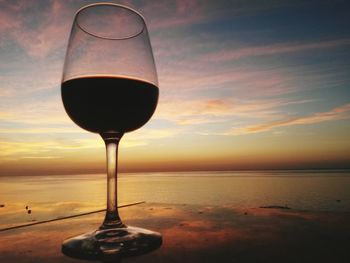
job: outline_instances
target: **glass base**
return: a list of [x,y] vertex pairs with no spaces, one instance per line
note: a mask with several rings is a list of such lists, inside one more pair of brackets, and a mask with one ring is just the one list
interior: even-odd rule
[[104,260],[114,258],[119,258],[140,255],[150,252],[160,247],[162,243],[162,237],[160,233],[155,232],[145,229],[127,226],[125,227],[105,229],[101,229],[65,240],[62,245],[62,253],[68,256],[81,259],[96,260]]

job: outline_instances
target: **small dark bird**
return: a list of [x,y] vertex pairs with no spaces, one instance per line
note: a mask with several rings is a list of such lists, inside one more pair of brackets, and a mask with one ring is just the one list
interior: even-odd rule
[[31,214],[31,210],[30,209],[26,212],[29,214]]

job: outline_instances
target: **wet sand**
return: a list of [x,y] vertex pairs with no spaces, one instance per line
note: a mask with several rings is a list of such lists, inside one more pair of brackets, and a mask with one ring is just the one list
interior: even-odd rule
[[[123,259],[122,262],[131,263],[164,262],[168,263],[187,262],[242,262],[349,262],[350,236],[350,212],[316,212],[300,211],[272,208],[256,208],[238,209],[228,206],[201,206],[181,204],[177,205],[148,203],[121,209],[120,212],[125,224],[152,229],[161,232],[163,236],[163,244],[160,249],[149,254],[137,257]],[[0,233],[0,262],[4,263],[11,262],[25,263],[30,262],[36,263],[47,262],[59,263],[72,262],[91,262],[68,258],[60,252],[62,241],[69,237],[93,230],[98,227],[103,218],[103,213],[92,215],[13,230]]]

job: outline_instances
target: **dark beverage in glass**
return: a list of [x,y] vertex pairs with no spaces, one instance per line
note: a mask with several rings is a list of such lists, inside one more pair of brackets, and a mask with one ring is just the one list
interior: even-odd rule
[[85,77],[68,80],[62,83],[62,99],[67,113],[74,122],[82,128],[91,132],[100,133],[111,131],[117,131],[121,133],[129,132],[137,129],[144,125],[151,117],[155,111],[158,99],[158,87],[151,83],[135,79],[118,77],[98,76]]

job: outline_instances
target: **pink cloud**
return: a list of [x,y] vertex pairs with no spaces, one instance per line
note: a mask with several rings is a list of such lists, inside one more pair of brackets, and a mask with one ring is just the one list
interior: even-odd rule
[[40,4],[37,2],[32,2],[28,1],[27,4],[21,4],[17,6],[5,5],[3,10],[0,11],[1,32],[7,34],[7,38],[11,38],[18,44],[23,47],[30,56],[42,58],[46,56],[64,45],[69,33],[69,29],[72,19],[66,19],[72,13],[61,1],[51,1],[49,10],[44,13],[46,14],[37,13],[41,21],[38,26],[34,26],[31,22],[31,18],[27,18],[25,10],[30,3],[31,6]]
[[165,19],[158,19],[154,21],[151,21],[149,27],[153,30],[164,29],[179,26],[188,25],[202,20],[202,16],[198,14],[193,14],[189,15],[175,16]]
[[1,26],[0,29],[0,33],[5,32],[10,29],[18,28],[20,25],[21,24],[20,21],[10,14],[8,13],[4,10],[0,10],[0,22]]
[[44,20],[40,27],[33,30],[27,28],[14,32],[14,36],[18,42],[25,48],[30,55],[37,57],[44,57],[53,51],[57,50],[57,48],[62,47],[66,42],[65,40],[68,38],[69,28],[71,21],[68,23],[64,21],[66,11],[67,11],[64,5],[58,1],[51,2],[52,3],[50,12],[46,15]]
[[[188,25],[202,21],[204,18],[204,14],[202,10],[202,2],[195,0],[178,0],[176,1],[172,1],[169,5],[169,1],[160,1],[147,4],[141,11],[145,16],[149,23],[148,25],[151,30],[156,30],[172,28],[178,26]],[[157,10],[157,16],[155,16],[155,10]]]
[[221,62],[240,59],[248,57],[267,55],[272,55],[286,53],[304,51],[308,50],[323,49],[336,48],[342,46],[346,46],[350,45],[350,39],[336,39],[338,40],[319,41],[321,42],[312,43],[282,44],[256,47],[240,48],[236,50],[229,50],[219,51],[203,55],[201,59],[206,61],[217,62]]
[[231,68],[223,69],[213,67],[209,64],[193,62],[182,65],[167,65],[167,67],[162,67],[159,71],[159,78],[160,88],[169,91],[176,89],[182,92],[210,89],[217,89],[224,88],[231,90],[232,96],[243,96],[247,98],[255,97],[259,96],[264,98],[273,96],[273,97],[297,91],[299,88],[293,81],[295,76],[292,74],[283,72],[276,69],[270,70],[245,68],[247,69],[237,68]]

